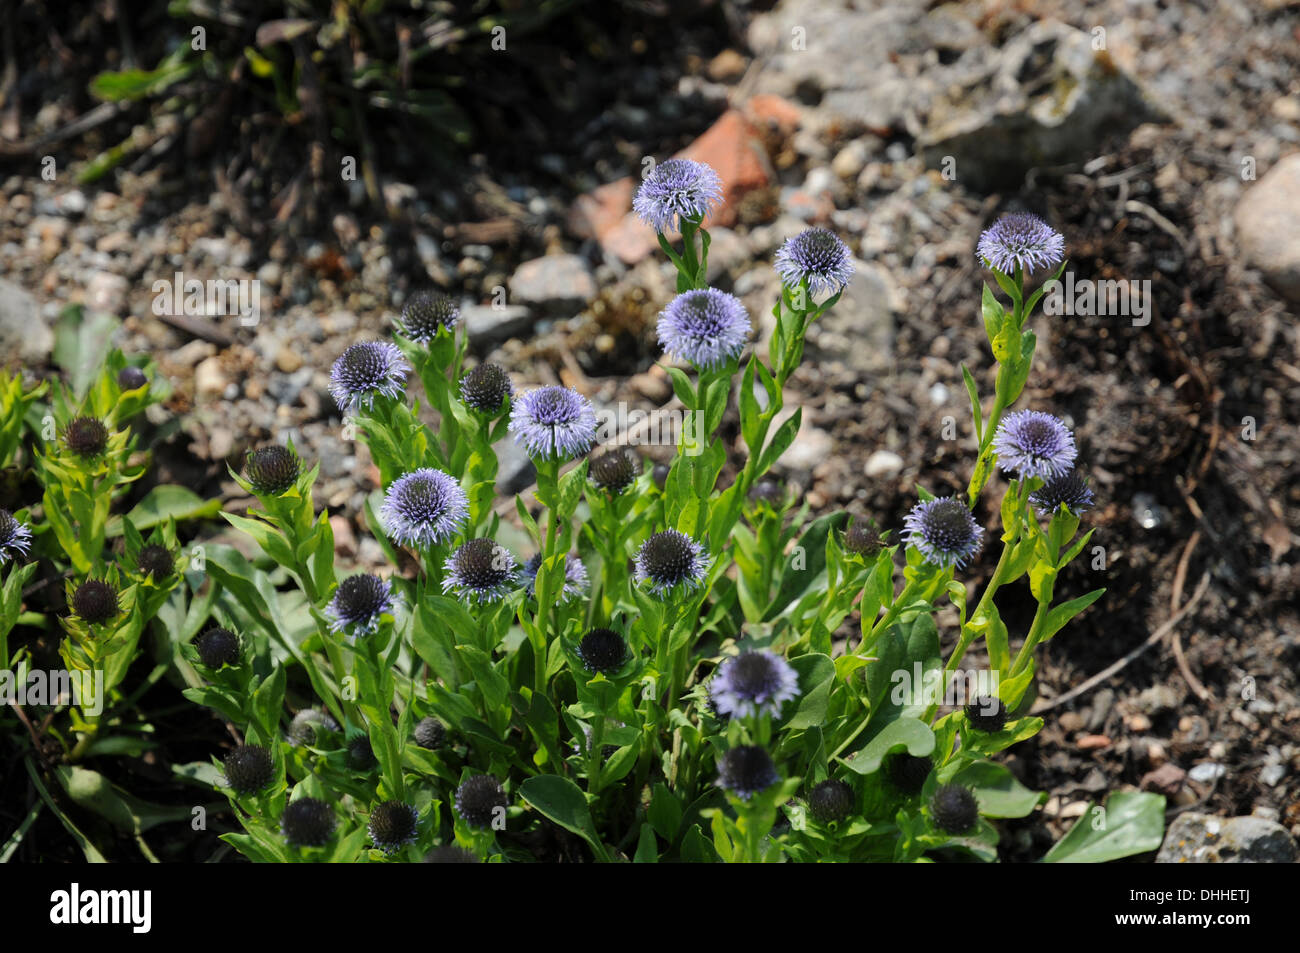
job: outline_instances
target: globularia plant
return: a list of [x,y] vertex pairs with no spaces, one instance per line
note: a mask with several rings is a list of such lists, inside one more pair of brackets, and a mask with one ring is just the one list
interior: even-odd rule
[[[285,589],[233,552],[216,551],[210,570],[233,599],[222,599],[230,631],[200,639],[196,653],[211,685],[191,695],[228,716],[247,736],[218,766],[244,832],[226,838],[254,860],[545,860],[574,848],[538,855],[536,828],[560,829],[594,861],[915,861],[953,855],[995,860],[999,819],[1027,816],[1041,800],[991,757],[1043,727],[1031,713],[1036,649],[1103,592],[1057,600],[1055,580],[1091,537],[1077,532],[1092,498],[1066,424],[1041,410],[1013,410],[1031,370],[1036,338],[1029,326],[1047,269],[1063,267],[1064,239],[1034,216],[1004,216],[979,238],[978,252],[1008,304],[985,287],[981,311],[997,374],[989,407],[965,367],[976,451],[968,487],[942,496],[924,490],[896,533],[842,513],[809,518],[771,473],[796,436],[802,415],[783,415],[786,385],[801,360],[808,328],[835,305],[854,274],[851,252],[833,232],[814,227],[788,239],[774,259],[782,284],[769,341],[749,351],[754,324],[740,300],[706,283],[710,235],[702,223],[722,194],[717,174],[703,164],[674,158],[649,172],[634,203],[677,271],[677,295],[662,308],[657,331],[684,420],[670,465],[648,473],[632,448],[601,443],[597,412],[586,397],[562,385],[516,390],[505,369],[488,363],[465,369],[466,344],[453,303],[433,293],[412,295],[395,326],[395,340],[353,343],[332,366],[331,393],[367,443],[383,482],[364,511],[393,568],[336,578],[330,522],[311,502],[316,470],[303,468],[290,447],[257,450],[236,478],[260,503],[248,517],[226,516],[258,543]],[[1117,794],[1102,825],[1087,817],[1047,859],[1120,857],[1158,844],[1160,797]],[[536,463],[536,489],[514,500],[515,531],[509,533],[496,506],[497,442],[512,438]],[[1013,638],[998,611],[997,595],[1023,583],[1038,606],[1029,630]],[[719,485],[728,454],[717,428],[734,400],[745,448],[735,478]],[[995,526],[986,526],[977,506],[996,468],[1007,480]],[[1000,551],[981,590],[957,579],[992,541]],[[411,392],[416,381],[440,426],[426,427]],[[941,634],[935,613],[950,603],[959,622]],[[977,642],[985,650],[978,668],[965,667]]]

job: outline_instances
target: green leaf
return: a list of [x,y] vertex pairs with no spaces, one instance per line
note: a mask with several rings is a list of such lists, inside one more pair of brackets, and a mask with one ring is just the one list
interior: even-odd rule
[[566,778],[555,775],[542,775],[527,779],[520,787],[520,795],[538,811],[556,824],[580,836],[591,846],[599,861],[608,863],[609,857],[592,820],[585,795],[575,783]]
[[847,513],[838,512],[823,515],[814,520],[803,533],[795,549],[785,557],[774,554],[769,558],[783,558],[785,563],[778,592],[764,614],[764,622],[773,620],[811,588],[825,570],[827,536],[833,530],[842,528],[847,519]]
[[1101,863],[1158,849],[1163,839],[1165,800],[1164,796],[1146,792],[1116,792],[1109,797],[1102,808],[1092,806],[1041,860],[1046,863]]
[[802,415],[802,407],[795,410],[794,414],[783,422],[773,436],[769,444],[762,452],[758,469],[758,473],[764,473],[772,467],[792,444],[801,425]]
[[976,382],[964,362],[960,367],[971,404],[974,428],[974,434],[977,444],[982,441],[982,415]]
[[68,373],[73,392],[78,399],[84,396],[100,370],[110,350],[111,337],[121,323],[114,315],[100,312],[88,312],[78,305],[66,307],[60,314],[55,331],[55,344],[52,356],[53,362]]
[[1042,640],[1049,639],[1072,619],[1104,594],[1107,589],[1101,588],[1056,606],[1048,612],[1044,620]]
[[637,848],[633,857],[633,863],[658,863],[658,847],[654,829],[650,823],[643,823],[640,830]]
[[[205,500],[187,487],[165,484],[154,487],[126,516],[136,529],[142,531],[164,523],[169,519],[177,521],[212,518],[221,512],[221,501],[217,499]],[[122,517],[114,517],[108,521],[106,533],[110,538],[122,535],[124,530]]]
[[798,704],[785,728],[790,729],[803,729],[821,725],[825,720],[836,672],[835,664],[829,656],[822,654],[808,654],[789,660],[799,677],[800,694]]
[[1044,796],[1020,784],[1005,766],[988,761],[976,761],[959,770],[951,780],[972,789],[978,801],[981,815],[1000,818],[1017,818],[1027,816]]
[[915,757],[927,757],[933,752],[935,745],[935,736],[929,725],[917,718],[903,717],[890,722],[862,749],[849,758],[841,759],[848,768],[858,774],[867,775],[877,771],[886,755],[901,747]]
[[685,407],[690,410],[695,410],[696,395],[689,378],[685,372],[680,368],[669,366],[665,368],[670,376],[675,394]]

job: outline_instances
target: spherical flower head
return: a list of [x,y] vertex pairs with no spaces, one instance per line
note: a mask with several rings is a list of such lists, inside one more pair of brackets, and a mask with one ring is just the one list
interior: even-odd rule
[[109,433],[104,423],[97,418],[84,416],[71,420],[64,433],[64,442],[68,449],[75,454],[85,459],[92,459],[102,454],[107,446]]
[[376,805],[371,814],[367,829],[372,842],[375,847],[391,855],[402,847],[414,842],[417,836],[418,812],[414,807],[399,800],[390,800]]
[[301,462],[297,455],[286,447],[276,445],[272,445],[250,452],[246,457],[244,473],[247,479],[258,493],[268,496],[277,496],[294,486],[300,474]]
[[471,827],[486,829],[492,827],[497,817],[504,816],[504,811],[509,803],[500,783],[495,777],[488,775],[476,775],[468,778],[458,787],[454,800],[456,812]]
[[7,562],[27,555],[31,541],[31,535],[30,530],[7,510],[0,508],[0,568]]
[[424,863],[480,863],[478,857],[468,850],[460,847],[445,845],[436,847],[424,858]]
[[852,787],[844,781],[835,779],[826,779],[815,786],[809,794],[808,802],[811,813],[816,820],[823,824],[838,823],[847,819],[854,810],[856,797]]
[[233,666],[238,664],[240,659],[240,641],[237,635],[224,628],[212,628],[201,634],[194,643],[201,662],[205,667],[215,670],[227,665]]
[[644,178],[633,200],[633,208],[642,221],[660,233],[671,231],[678,217],[692,221],[701,221],[714,204],[722,200],[722,183],[716,172],[706,164],[687,159],[673,158],[656,164]]
[[77,616],[89,623],[96,624],[106,623],[116,618],[120,610],[117,593],[114,587],[105,581],[90,579],[83,583],[75,590],[72,598],[73,608]]
[[941,567],[961,567],[981,546],[983,531],[964,502],[956,497],[946,497],[919,502],[909,513],[904,522],[904,534],[927,561]]
[[1000,699],[994,696],[978,696],[964,707],[966,716],[972,727],[978,731],[986,733],[995,733],[1001,731],[1006,724],[1008,719],[1007,709]]
[[766,650],[744,652],[737,656],[724,661],[710,683],[710,697],[716,712],[731,717],[746,717],[763,714],[779,717],[785,702],[800,694],[797,673],[783,657]]
[[125,366],[117,375],[116,379],[119,389],[124,392],[138,389],[148,384],[147,376],[138,368],[134,366]]
[[374,768],[378,762],[368,735],[360,734],[348,740],[346,747],[346,762],[351,769],[362,772],[367,772]]
[[686,291],[676,296],[660,314],[657,327],[658,339],[666,352],[676,358],[685,360],[704,371],[721,367],[740,355],[752,331],[752,324],[747,311],[738,298],[717,289],[709,288]]
[[420,747],[431,750],[435,750],[443,746],[446,736],[446,729],[442,722],[434,717],[430,716],[422,719],[416,726],[414,730],[414,737],[416,742]]
[[702,545],[677,530],[669,529],[651,535],[640,547],[634,561],[634,577],[638,583],[647,584],[651,592],[661,598],[678,589],[689,591],[697,588],[704,583],[710,563]]
[[1005,274],[1012,274],[1018,267],[1029,273],[1040,268],[1050,268],[1064,261],[1064,238],[1039,217],[1028,213],[1010,213],[1000,217],[992,226],[982,232],[977,244],[977,254],[983,260]]
[[517,442],[530,456],[545,459],[570,459],[586,453],[595,444],[597,427],[596,414],[589,400],[575,391],[554,384],[526,392],[512,403],[509,427]]
[[156,543],[150,543],[141,548],[137,558],[138,571],[143,575],[152,578],[155,582],[164,580],[173,574],[175,570],[175,556],[167,547]]
[[321,847],[328,843],[335,831],[337,820],[329,805],[318,799],[307,797],[302,797],[288,804],[281,818],[281,831],[288,845],[296,847]]
[[611,629],[598,627],[591,630],[579,641],[577,653],[585,667],[590,671],[597,672],[608,676],[619,670],[627,660],[629,652],[628,646],[623,636]]
[[266,748],[252,745],[240,745],[229,752],[223,760],[226,784],[238,794],[244,795],[256,793],[270,784],[274,776],[274,768],[271,754]]
[[637,453],[629,448],[620,446],[611,448],[590,458],[588,476],[594,485],[612,494],[617,494],[628,488],[635,480],[641,471],[640,459]]
[[441,328],[453,329],[460,317],[459,309],[449,296],[431,289],[422,289],[411,294],[404,305],[401,316],[395,321],[397,331],[410,341],[425,344],[434,339]]
[[841,291],[847,286],[854,272],[852,256],[848,247],[834,232],[814,226],[788,239],[777,252],[774,259],[774,266],[787,288],[796,289],[806,280],[809,293],[816,295],[824,291],[833,293]]
[[932,759],[924,757],[917,757],[905,752],[901,752],[889,755],[885,761],[886,775],[894,787],[906,794],[915,795],[921,791],[933,767]]
[[287,731],[288,740],[295,746],[302,747],[316,745],[319,739],[319,734],[326,732],[336,732],[340,730],[338,723],[326,712],[311,708],[301,710],[295,714]]
[[856,520],[844,531],[844,548],[848,551],[868,558],[876,556],[883,549],[883,542],[875,528],[867,522],[860,520]]
[[[571,600],[585,595],[589,587],[589,576],[585,565],[579,557],[573,554],[565,556],[565,570],[564,581],[559,596],[560,602],[565,603]],[[522,574],[528,598],[536,598],[535,586],[537,574],[541,564],[541,553],[528,558],[523,567]]]
[[967,833],[976,825],[979,816],[978,801],[971,790],[958,784],[946,784],[940,786],[935,792],[930,801],[931,814],[936,826],[945,833],[959,835]]
[[379,512],[387,534],[396,543],[422,549],[446,542],[463,527],[468,517],[469,507],[467,496],[456,479],[441,470],[430,468],[423,468],[401,476],[390,485]]
[[346,632],[352,637],[373,633],[378,627],[381,615],[396,611],[397,600],[390,583],[372,574],[359,574],[344,579],[338,586],[333,597],[325,610],[332,632]]
[[999,466],[1005,472],[1013,472],[1021,478],[1039,477],[1048,479],[1068,472],[1076,459],[1077,451],[1073,435],[1058,418],[1042,412],[1026,410],[1010,413],[1003,417],[992,442]]
[[362,408],[370,409],[377,395],[394,399],[402,394],[406,376],[410,369],[399,348],[391,342],[375,342],[353,343],[334,363],[331,370],[329,389],[340,409],[345,412],[354,412]]
[[505,369],[495,363],[482,363],[461,377],[459,388],[462,399],[466,405],[484,414],[495,415],[513,395],[513,386]]
[[718,763],[719,776],[715,784],[741,798],[746,800],[781,780],[769,753],[760,746],[737,746],[726,751]]
[[452,553],[445,562],[442,586],[445,593],[455,593],[467,602],[489,603],[499,601],[518,585],[519,571],[513,554],[490,538],[477,538],[468,541]]
[[750,500],[761,505],[765,505],[775,511],[780,510],[786,503],[786,490],[778,481],[765,479],[757,482],[748,494]]
[[1042,515],[1049,516],[1055,513],[1060,505],[1064,505],[1076,516],[1094,504],[1094,497],[1086,479],[1077,471],[1072,470],[1047,480],[1044,485],[1030,494],[1029,499]]

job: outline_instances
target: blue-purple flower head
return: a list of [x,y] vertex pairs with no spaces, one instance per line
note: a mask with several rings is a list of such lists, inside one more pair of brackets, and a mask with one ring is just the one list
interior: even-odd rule
[[1084,477],[1077,471],[1072,470],[1048,479],[1044,485],[1030,494],[1029,499],[1042,515],[1049,516],[1055,513],[1059,506],[1063,505],[1076,516],[1093,505],[1094,501],[1093,493]]
[[370,409],[376,396],[395,398],[402,395],[406,376],[410,369],[399,348],[392,343],[374,341],[352,344],[334,363],[331,370],[329,389],[340,409],[346,412],[354,412],[362,408]]
[[708,370],[723,366],[740,355],[752,330],[751,320],[743,304],[734,296],[716,289],[689,290],[675,297],[659,315],[658,338],[667,353],[678,359],[684,359],[699,368]]
[[423,468],[401,476],[389,488],[379,512],[388,536],[397,544],[425,548],[445,542],[462,528],[468,518],[468,500],[459,483],[445,472],[432,468]]
[[0,566],[4,566],[7,562],[27,555],[31,540],[30,530],[7,510],[0,508]]
[[[562,603],[584,596],[589,589],[589,575],[584,563],[576,554],[570,554],[565,556],[564,581],[558,598]],[[538,553],[529,558],[524,564],[522,571],[526,591],[529,598],[535,598],[536,578],[541,565],[542,555]]]
[[657,164],[645,177],[634,198],[633,208],[642,221],[661,233],[671,231],[678,217],[698,223],[714,205],[722,199],[722,183],[716,172],[706,164],[687,159],[673,158]]
[[764,714],[779,717],[784,704],[799,694],[798,675],[784,658],[770,651],[746,651],[723,662],[709,684],[709,693],[715,711],[722,715],[741,718]]
[[467,602],[489,603],[499,601],[518,586],[519,572],[514,556],[504,547],[489,538],[476,538],[468,541],[453,552],[445,562],[442,586],[445,593],[454,593]]
[[509,427],[517,442],[532,457],[546,459],[570,459],[586,453],[595,444],[597,429],[596,414],[589,400],[575,391],[554,384],[526,392],[512,403]]
[[852,256],[846,244],[834,233],[824,228],[812,227],[788,239],[775,254],[774,266],[786,286],[793,289],[806,280],[809,293],[816,295],[824,291],[833,293],[841,291],[846,287],[854,271]]
[[977,244],[977,253],[979,257],[1005,274],[1012,274],[1018,267],[1027,272],[1056,266],[1064,260],[1064,237],[1040,218],[1030,213],[1010,213],[1000,217],[992,226],[982,232]]
[[999,466],[1004,472],[1012,472],[1023,479],[1037,477],[1046,479],[1066,473],[1073,465],[1077,456],[1077,448],[1072,434],[1058,418],[1042,412],[1026,410],[1004,415],[992,442],[992,447],[997,455]]
[[781,780],[769,753],[762,746],[737,746],[726,751],[718,763],[719,776],[715,784],[742,799],[747,799],[777,783]]
[[927,561],[944,568],[962,566],[981,546],[983,531],[965,503],[957,497],[946,497],[919,502],[905,518],[903,534]]
[[340,583],[325,611],[332,631],[344,633],[353,638],[372,633],[377,629],[382,615],[396,611],[398,599],[392,588],[391,583],[375,575],[362,573],[346,578]]
[[677,530],[669,529],[651,535],[640,547],[634,561],[634,577],[638,583],[646,584],[654,595],[663,598],[675,590],[690,591],[704,584],[710,561],[701,544]]

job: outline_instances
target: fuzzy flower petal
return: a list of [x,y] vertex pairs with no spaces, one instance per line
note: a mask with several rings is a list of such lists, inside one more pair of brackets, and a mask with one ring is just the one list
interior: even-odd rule
[[382,615],[395,612],[399,602],[398,596],[393,590],[390,582],[374,575],[363,573],[346,578],[340,583],[325,610],[332,631],[346,633],[350,638],[373,633],[377,629]]
[[379,513],[389,537],[398,544],[424,548],[445,542],[463,527],[468,517],[468,500],[459,483],[452,476],[433,468],[423,468],[401,476],[389,487]]
[[1041,412],[1025,410],[1004,415],[991,444],[997,455],[999,467],[1005,472],[1012,472],[1022,478],[1041,477],[1046,479],[1063,474],[1071,468],[1078,454],[1073,435],[1057,417]]
[[676,530],[670,529],[651,535],[640,547],[634,561],[634,577],[639,584],[647,584],[650,591],[659,598],[665,598],[676,589],[687,592],[703,585],[711,561],[701,544]]
[[980,548],[983,531],[964,502],[955,496],[919,502],[904,520],[903,536],[930,562],[941,567],[960,567]]
[[[564,582],[559,596],[561,604],[584,596],[589,589],[589,575],[584,563],[577,555],[566,555]],[[537,574],[541,563],[542,554],[538,553],[529,558],[524,564],[522,570],[526,591],[529,598],[536,598],[535,587]]]
[[806,279],[809,292],[814,295],[824,292],[839,292],[846,287],[854,272],[852,256],[846,244],[835,233],[823,228],[810,228],[787,240],[775,255],[774,266],[787,287],[796,288]]
[[672,158],[657,164],[645,178],[639,187],[633,202],[633,208],[642,221],[661,233],[671,230],[678,217],[691,220],[700,220],[722,197],[722,183],[716,172],[705,164],[686,159]]
[[445,576],[441,584],[445,593],[454,593],[468,602],[486,603],[499,601],[518,585],[519,573],[515,558],[507,549],[488,538],[477,538],[468,541],[449,556],[444,566]]
[[509,428],[518,443],[531,457],[569,459],[585,454],[596,442],[597,422],[594,409],[587,399],[573,390],[557,385],[539,388],[525,393],[514,401],[511,408]]
[[1029,499],[1042,515],[1051,516],[1062,503],[1076,516],[1093,505],[1094,501],[1093,493],[1084,477],[1076,471],[1070,471],[1061,475],[1051,478],[1041,487],[1030,494]]
[[660,314],[657,329],[660,343],[670,355],[687,361],[702,369],[714,369],[739,356],[752,330],[752,323],[744,306],[735,296],[710,288],[684,292],[673,299]]
[[31,541],[31,534],[29,528],[12,515],[9,511],[0,508],[0,566],[5,565],[8,561],[27,556]]
[[340,409],[345,412],[354,412],[362,408],[370,409],[376,396],[395,398],[402,395],[406,376],[411,369],[397,346],[387,342],[372,341],[353,344],[335,361],[331,369],[329,389]]
[[980,258],[1005,274],[1012,274],[1018,266],[1028,273],[1037,269],[1054,267],[1064,260],[1064,237],[1036,216],[1028,213],[1011,213],[1002,216],[980,235],[977,245],[977,253]]

